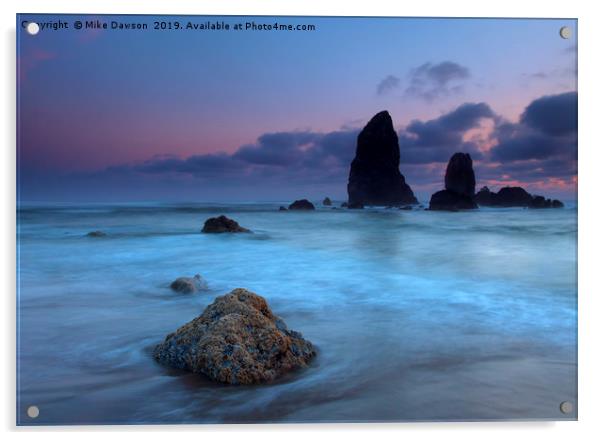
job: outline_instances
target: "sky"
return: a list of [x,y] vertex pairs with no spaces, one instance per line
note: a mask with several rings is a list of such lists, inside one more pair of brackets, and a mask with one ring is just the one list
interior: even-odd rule
[[[435,19],[401,18],[238,17],[23,15],[17,16],[17,95],[18,189],[20,201],[79,202],[128,201],[232,201],[290,200],[302,197],[345,200],[349,166],[355,152],[357,134],[374,114],[388,109],[400,138],[401,172],[420,200],[427,201],[432,193],[442,188],[446,164],[455,151],[469,152],[473,158],[478,187],[522,186],[534,193],[574,201],[577,182],[577,22],[571,19]],[[148,24],[147,30],[74,29],[75,20]],[[153,29],[155,21],[186,23],[226,22],[231,30]],[[315,25],[312,31],[234,30],[236,23]],[[36,36],[28,35],[22,25],[26,20],[46,24]],[[571,39],[560,38],[560,27],[569,26],[573,30]],[[51,29],[59,21],[68,22],[69,29]]]

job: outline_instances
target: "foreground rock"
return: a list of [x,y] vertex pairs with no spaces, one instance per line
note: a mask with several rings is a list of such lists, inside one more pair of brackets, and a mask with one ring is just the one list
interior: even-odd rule
[[483,187],[475,196],[475,200],[480,206],[501,207],[524,207],[537,209],[552,208],[560,208],[564,206],[561,201],[549,199],[539,195],[532,195],[521,187],[504,187],[497,193],[490,191],[487,187]]
[[290,210],[315,210],[315,206],[309,201],[306,199],[300,199],[302,200],[297,200],[290,204],[288,208]]
[[240,226],[237,222],[223,215],[218,217],[210,218],[206,221],[202,230],[203,233],[233,233],[250,232],[250,230]]
[[445,190],[439,191],[431,196],[429,210],[442,210],[453,211],[475,209],[478,207],[474,200],[475,182],[475,177],[472,165],[472,159],[468,153],[455,153],[450,159],[447,166],[445,177]]
[[395,206],[418,203],[415,196],[399,170],[400,156],[398,137],[393,126],[392,119],[387,111],[382,111],[374,116],[359,134],[357,140],[356,154],[351,164],[348,183],[348,202],[350,206],[369,205]]
[[244,289],[235,289],[229,294],[219,297],[198,317],[167,336],[165,340],[155,348],[153,355],[156,360],[165,365],[205,375],[217,382],[233,384],[251,384],[269,382],[288,372],[307,365],[316,354],[312,344],[304,339],[300,333],[288,329],[283,321],[273,314],[264,298]]
[[98,238],[107,236],[107,234],[105,232],[98,230],[94,231],[92,231],[86,234],[87,237]]
[[175,280],[170,284],[170,288],[175,291],[179,293],[194,293],[198,291],[207,289],[207,284],[198,273],[193,277],[180,277]]
[[322,202],[324,206],[331,206],[332,204],[331,198],[327,197],[322,201],[324,202]]

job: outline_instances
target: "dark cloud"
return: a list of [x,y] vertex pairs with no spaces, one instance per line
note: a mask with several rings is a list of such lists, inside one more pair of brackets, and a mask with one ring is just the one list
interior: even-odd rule
[[256,144],[242,146],[232,157],[249,163],[265,165],[274,165],[285,166],[301,160],[304,153],[303,146],[309,147],[322,135],[305,131],[303,132],[282,132],[265,134],[259,137]]
[[528,105],[517,123],[499,123],[493,135],[498,144],[490,150],[490,159],[504,163],[518,161],[541,160],[555,159],[564,161],[570,168],[577,159],[577,92],[570,92],[557,95],[545,96],[535,100]]
[[410,83],[405,92],[406,96],[417,97],[430,102],[437,98],[444,97],[461,93],[463,89],[462,82],[470,77],[470,73],[469,69],[457,63],[450,61],[446,61],[436,64],[426,63],[410,71],[409,78]]
[[463,136],[468,130],[478,127],[482,119],[495,119],[496,115],[486,103],[465,103],[454,110],[435,119],[424,122],[417,120],[411,122],[399,135],[402,163],[420,163],[447,162],[452,154],[457,151],[470,152],[474,159],[479,159],[482,155],[476,143],[463,141]]
[[389,75],[382,80],[377,86],[377,95],[384,95],[397,88],[400,84],[400,79],[393,75]]
[[577,132],[577,92],[569,92],[561,94],[542,97],[531,102],[526,108],[520,119],[522,123],[551,135],[561,135]]

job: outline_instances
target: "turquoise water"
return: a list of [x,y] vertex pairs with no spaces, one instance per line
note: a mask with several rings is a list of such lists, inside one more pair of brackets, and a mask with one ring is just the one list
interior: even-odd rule
[[[465,420],[514,419],[575,419],[575,414],[563,415],[558,408],[561,401],[577,402],[576,318],[576,208],[546,210],[490,209],[461,213],[377,209],[356,211],[320,207],[316,212],[277,212],[277,204],[149,205],[26,206],[19,209],[18,414],[20,424],[191,423],[244,422]],[[168,369],[153,362],[151,349],[169,333],[200,314],[215,297],[243,286],[265,297],[275,313],[317,346],[318,356],[310,367],[269,385],[236,387],[215,384],[200,376]],[[255,234],[212,235],[199,233],[205,218],[225,213]],[[167,287],[173,279],[201,273],[211,290],[193,296],[177,295]],[[33,420],[24,415],[28,405],[38,405],[41,416]],[[103,229],[108,237],[88,239],[86,232]]]

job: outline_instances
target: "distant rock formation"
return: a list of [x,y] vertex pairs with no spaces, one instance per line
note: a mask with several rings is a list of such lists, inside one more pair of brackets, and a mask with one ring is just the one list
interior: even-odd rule
[[363,129],[358,136],[356,154],[351,164],[348,185],[348,202],[350,206],[369,205],[392,205],[396,206],[417,203],[415,196],[399,170],[400,157],[398,137],[394,129],[391,117],[387,111],[382,111],[374,116]]
[[478,207],[474,200],[475,182],[475,177],[472,165],[472,159],[468,153],[455,153],[450,159],[447,166],[445,177],[445,190],[434,193],[431,197],[429,208],[431,210],[444,210],[451,211],[475,209]]
[[491,192],[487,186],[483,186],[476,194],[474,199],[477,204],[481,206],[491,206],[493,202],[493,194],[495,194]]
[[203,233],[232,233],[251,232],[250,230],[240,226],[237,222],[223,215],[218,217],[210,218],[206,221],[202,230]]
[[194,293],[198,291],[207,289],[207,284],[198,273],[193,277],[180,277],[175,280],[170,284],[170,288],[175,291],[181,293]]
[[332,202],[330,198],[329,197],[325,197],[325,198],[322,203],[325,206],[332,206]]
[[560,208],[565,206],[560,200],[547,199],[539,195],[532,195],[521,187],[505,187],[496,193],[490,191],[487,187],[483,187],[475,196],[475,200],[480,206],[501,207],[526,207],[535,209],[552,208]]
[[302,200],[297,200],[290,204],[288,208],[290,210],[315,210],[315,206],[309,201],[306,199],[300,199]]
[[270,382],[288,372],[306,366],[316,353],[311,343],[303,338],[301,334],[288,329],[283,320],[273,314],[264,298],[244,289],[236,289],[228,294],[217,298],[202,314],[166,337],[164,341],[154,349],[153,356],[161,364],[205,375],[215,381],[230,384],[252,384]]
[[280,206],[279,209],[279,211],[286,211],[289,210],[285,207],[284,206]]
[[346,202],[342,202],[340,206],[342,208],[346,208],[348,207],[348,203]]
[[107,234],[105,232],[98,230],[94,231],[92,231],[87,233],[86,236],[89,237],[94,238],[98,238],[105,237]]

